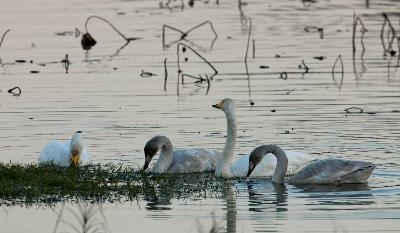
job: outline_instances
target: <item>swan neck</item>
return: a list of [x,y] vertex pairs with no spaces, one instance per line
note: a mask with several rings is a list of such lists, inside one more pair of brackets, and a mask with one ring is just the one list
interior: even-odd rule
[[277,159],[277,163],[276,168],[273,175],[272,180],[273,183],[284,183],[284,178],[286,174],[288,166],[288,159],[285,153],[279,146],[275,145],[270,145],[269,148],[270,151],[267,153],[271,153],[274,154]]
[[70,144],[70,150],[71,154],[77,153],[80,154],[83,148],[82,138],[81,138],[80,134],[75,133],[72,138]]
[[235,147],[236,145],[237,129],[235,112],[226,112],[227,126],[227,136],[225,145],[223,150],[223,154],[222,158],[218,161],[218,163],[216,167],[216,174],[217,176],[228,177],[230,176],[230,166],[232,162],[234,154]]
[[159,158],[155,164],[153,168],[153,171],[158,173],[162,173],[167,172],[172,162],[173,158],[173,150],[172,143],[167,139],[165,140],[160,140],[159,149],[160,147],[160,153]]

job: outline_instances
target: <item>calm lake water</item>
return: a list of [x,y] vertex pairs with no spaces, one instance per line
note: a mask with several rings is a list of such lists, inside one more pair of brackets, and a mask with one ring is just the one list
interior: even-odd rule
[[[399,48],[395,37],[400,36],[399,2],[386,0],[376,1],[351,0],[281,1],[250,0],[246,1],[195,1],[191,8],[186,0],[183,8],[181,1],[109,0],[56,0],[1,0],[0,5],[0,34],[11,28],[0,47],[0,162],[36,163],[41,148],[51,139],[69,139],[73,132],[81,129],[94,163],[122,163],[128,166],[142,167],[144,161],[143,148],[146,141],[159,133],[170,137],[175,148],[198,147],[222,150],[225,141],[226,127],[224,114],[210,106],[226,96],[234,99],[238,106],[238,139],[237,156],[248,153],[257,145],[275,143],[286,149],[304,152],[318,159],[330,156],[370,161],[379,164],[367,185],[345,187],[276,185],[267,180],[232,180],[227,184],[229,192],[216,198],[127,202],[90,205],[83,203],[63,203],[51,208],[39,206],[23,207],[0,207],[0,230],[6,232],[81,232],[79,219],[82,213],[90,214],[103,232],[209,232],[213,225],[223,232],[400,232],[400,146],[400,99]],[[170,47],[163,47],[162,30],[164,24],[185,31],[207,20],[211,21],[217,37],[208,23],[190,32],[185,43],[210,62],[219,73],[211,80],[198,83],[192,78],[178,79],[177,54],[183,73],[195,76],[209,77],[213,70],[190,48],[184,54],[174,42],[182,35],[168,27],[165,31],[165,42]],[[116,26],[126,37],[142,37],[121,49],[125,41],[105,23],[95,18],[89,21],[88,29],[98,43],[87,53],[82,49],[76,31],[83,33],[86,18],[92,15],[104,17]],[[355,32],[354,51],[352,42],[354,14],[360,18],[368,31],[362,34],[360,22]],[[381,13],[385,11],[396,32],[390,32],[386,23],[381,40],[381,30],[385,19]],[[17,85],[23,91],[18,97],[6,92]],[[71,63],[67,72],[61,61],[67,53]],[[246,71],[245,58],[251,20],[252,21]],[[340,54],[344,67],[335,62]],[[363,109],[361,114],[357,109],[345,110],[352,107]],[[168,76],[165,80],[165,58]]]

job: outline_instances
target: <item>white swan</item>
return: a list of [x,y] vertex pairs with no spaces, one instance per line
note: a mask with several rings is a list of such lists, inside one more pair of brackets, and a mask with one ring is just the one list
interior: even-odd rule
[[[249,155],[242,155],[235,163],[231,164],[233,159],[236,142],[237,133],[236,116],[236,109],[234,101],[231,99],[227,98],[212,106],[221,110],[225,113],[227,121],[227,137],[224,149],[222,154],[223,154],[217,162],[215,172],[216,176],[229,177],[245,177],[248,167]],[[300,167],[312,160],[310,156],[297,152],[287,151],[289,159],[289,166],[288,173],[291,174],[295,173]],[[260,176],[263,177],[272,175],[276,165],[276,159],[273,157],[266,157],[258,167],[252,172],[252,177]]]
[[[214,171],[216,162],[221,153],[217,151],[213,150],[197,149],[185,149],[173,150],[172,144],[170,140],[165,136],[155,136],[149,140],[146,144],[144,148],[145,158],[145,163],[142,170],[147,170],[148,172],[161,173],[196,173],[208,171]],[[158,160],[152,167],[148,169],[151,160],[156,154],[160,149],[160,154]]]
[[82,163],[90,160],[90,158],[87,149],[83,144],[83,141],[81,135],[82,131],[78,131],[74,133],[74,134],[71,140],[67,140],[64,142],[53,140],[49,141],[46,145],[41,152],[38,160],[39,164],[42,163],[53,163],[57,165],[64,166],[76,166],[82,164]]
[[[324,159],[311,162],[300,170],[293,176],[289,178],[289,183],[298,184],[339,184],[362,183],[366,183],[376,166],[375,164],[369,162],[349,160],[337,159],[329,158],[331,159]],[[252,151],[249,157],[249,164],[247,176],[251,174],[253,170],[259,163],[266,154],[270,153],[274,154],[277,159],[277,165],[274,174],[272,178],[272,182],[277,183],[284,183],[284,179],[288,164],[288,159],[284,151],[278,145],[264,145],[258,147]]]

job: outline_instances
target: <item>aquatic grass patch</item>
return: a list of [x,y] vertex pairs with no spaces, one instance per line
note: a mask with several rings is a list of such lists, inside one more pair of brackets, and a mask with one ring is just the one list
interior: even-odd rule
[[121,164],[91,165],[87,165],[75,168],[63,167],[52,164],[45,164],[41,165],[33,164],[5,163],[0,163],[0,205],[32,204],[39,203],[49,204],[71,200],[83,200],[93,202],[101,202],[128,201],[141,199],[155,201],[160,198],[178,199],[183,198],[204,198],[221,194],[224,188],[224,184],[225,180],[216,178],[213,174],[182,174],[178,175],[170,174],[149,174],[137,169],[122,166]]

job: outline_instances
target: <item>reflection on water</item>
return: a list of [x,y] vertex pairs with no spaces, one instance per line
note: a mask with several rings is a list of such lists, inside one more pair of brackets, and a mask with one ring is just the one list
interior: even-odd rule
[[345,185],[336,186],[318,185],[299,185],[297,184],[294,191],[299,194],[303,194],[300,198],[306,198],[314,201],[307,204],[316,206],[315,208],[327,210],[347,209],[352,208],[356,209],[358,205],[368,205],[375,204],[374,198],[372,192],[367,184]]
[[287,207],[288,204],[287,201],[288,196],[287,189],[285,184],[274,184],[271,182],[260,181],[257,182],[249,181],[248,185],[249,205],[249,211],[260,212],[269,211],[274,208],[278,212],[283,212],[288,210]]
[[96,232],[103,233],[107,233],[111,232],[108,225],[107,220],[104,214],[103,210],[101,206],[97,204],[83,203],[77,203],[69,207],[64,206],[58,211],[53,233],[64,232],[87,233],[92,233]]
[[[371,184],[330,186],[326,185],[303,185],[273,184],[268,180],[261,179],[247,180],[228,180],[221,184],[224,188],[218,197],[178,199],[172,199],[161,193],[158,198],[138,200],[136,204],[128,202],[95,204],[80,202],[76,204],[65,203],[55,208],[54,214],[50,209],[20,208],[4,207],[0,214],[0,227],[6,229],[19,221],[22,215],[32,215],[39,216],[39,221],[51,221],[55,214],[53,232],[92,232],[87,229],[97,229],[101,232],[120,232],[121,229],[153,231],[157,230],[162,231],[180,230],[187,232],[256,232],[260,231],[281,232],[290,231],[295,229],[300,232],[309,232],[312,228],[307,224],[301,224],[301,220],[313,222],[315,232],[327,231],[331,232],[340,229],[346,232],[362,232],[365,227],[371,228],[375,232],[385,229],[396,233],[397,225],[393,223],[398,221],[400,210],[398,203],[399,182],[390,175],[398,173],[394,171],[378,172],[378,178],[392,182],[396,182],[391,189],[383,186],[377,186],[374,180]],[[360,222],[371,221],[364,226],[355,226],[349,219]],[[39,229],[43,230],[50,227],[46,224]],[[374,221],[379,218],[379,222]]]

